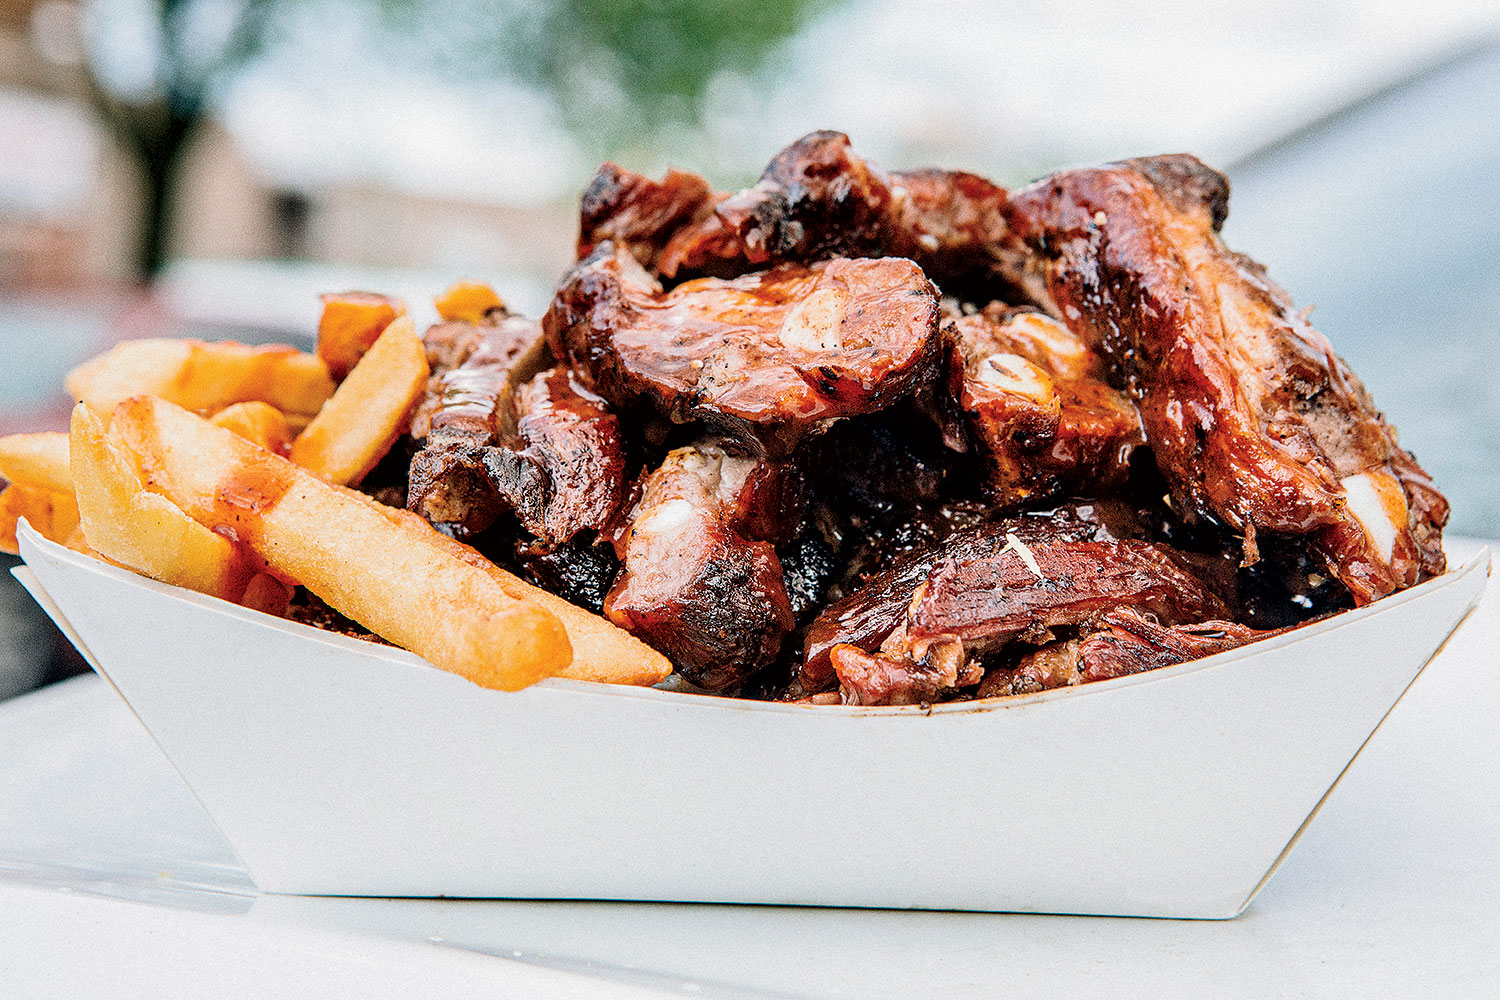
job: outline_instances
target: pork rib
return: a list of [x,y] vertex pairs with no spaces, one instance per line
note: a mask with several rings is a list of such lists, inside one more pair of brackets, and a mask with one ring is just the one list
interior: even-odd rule
[[772,454],[787,454],[796,443],[836,418],[871,412],[892,404],[930,376],[936,360],[938,305],[933,286],[912,262],[901,259],[842,259],[806,266],[788,265],[730,280],[698,279],[665,292],[630,253],[605,242],[563,281],[543,322],[555,355],[571,364],[595,391],[619,407],[641,407],[680,422],[702,418],[720,431]]
[[680,226],[666,242],[657,264],[666,279],[697,274],[732,276],[779,262],[809,262],[837,257],[898,256],[915,260],[940,287],[969,278],[1002,276],[1017,271],[1017,258],[1025,252],[1006,232],[1005,190],[971,173],[932,169],[887,173],[853,152],[846,134],[820,130],[797,140],[774,157],[755,186],[723,198],[691,224]]
[[1190,516],[1218,520],[1244,533],[1246,562],[1257,559],[1256,531],[1306,535],[1359,604],[1365,603],[1445,569],[1440,540],[1448,505],[1397,440],[1359,380],[1258,264],[1225,248],[1217,233],[1227,214],[1228,181],[1189,155],[1150,158],[1057,173],[1009,196],[1006,213],[1011,232],[1029,245],[1053,312],[1110,360],[1118,378],[1138,400],[1145,431],[1178,507]]
[[668,656],[685,679],[712,691],[735,685],[774,660],[794,622],[781,567],[771,540],[762,537],[764,528],[797,523],[787,506],[786,469],[758,459],[731,456],[720,443],[711,440],[675,450],[643,483],[640,500],[630,514],[630,528],[616,544],[624,569],[603,604],[604,615]]
[[645,267],[654,268],[661,249],[675,230],[707,215],[713,204],[713,194],[706,180],[693,173],[672,169],[659,182],[629,171],[607,161],[598,170],[582,195],[580,210],[580,232],[577,251],[579,260],[587,258],[598,244],[608,241],[628,248]]
[[990,493],[1000,507],[1044,499],[1073,489],[1098,494],[1110,491],[1125,482],[1132,452],[1143,441],[1139,415],[1130,397],[1106,384],[1103,361],[1063,324],[1037,311],[1008,309],[996,303],[979,313],[954,315],[944,331],[948,346],[948,396],[964,418],[970,436],[986,459]]
[[507,405],[515,388],[551,362],[538,323],[501,311],[492,312],[482,324],[452,322],[435,325],[423,336],[429,358],[436,362],[435,373],[413,425],[413,435],[426,438],[422,449],[413,458],[409,475],[408,507],[433,522],[451,524],[473,533],[487,528],[503,510],[502,500],[488,480],[484,465],[485,452],[498,444],[497,412]]

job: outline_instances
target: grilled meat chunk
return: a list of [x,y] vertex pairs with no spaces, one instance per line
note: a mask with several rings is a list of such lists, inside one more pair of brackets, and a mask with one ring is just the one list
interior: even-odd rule
[[[410,432],[413,438],[424,439],[429,435],[432,416],[445,404],[445,381],[449,373],[461,366],[476,352],[483,353],[474,366],[474,372],[498,365],[521,363],[523,369],[529,365],[533,369],[543,363],[534,352],[544,349],[545,341],[537,324],[506,312],[502,309],[491,312],[482,323],[441,322],[431,327],[422,335],[430,371],[426,395],[413,414]],[[452,399],[456,403],[467,400]]]
[[799,520],[786,479],[792,472],[763,460],[731,456],[719,442],[706,441],[673,451],[643,484],[640,499],[631,514],[629,529],[616,544],[624,569],[602,605],[605,616],[667,655],[686,679],[708,690],[720,690],[740,682],[774,661],[794,621],[781,566],[766,528],[780,532]]
[[899,256],[916,261],[940,286],[978,275],[1001,275],[1015,272],[1024,249],[1008,236],[1003,210],[1007,192],[979,176],[937,169],[888,174],[853,152],[846,134],[820,130],[794,142],[772,159],[757,185],[721,200],[695,222],[677,229],[659,257],[658,270],[666,279],[695,274],[733,276],[777,262],[809,262],[838,257]]
[[598,244],[608,241],[629,249],[645,267],[654,268],[658,254],[675,230],[709,213],[713,203],[713,194],[706,180],[695,174],[674,169],[668,171],[661,181],[655,181],[608,162],[601,166],[585,190],[581,202],[578,259],[586,259]]
[[495,312],[485,324],[444,323],[432,328],[425,339],[430,355],[437,355],[445,369],[428,395],[432,403],[425,444],[410,462],[408,507],[436,523],[448,524],[470,534],[487,529],[506,509],[514,512],[525,529],[545,546],[561,545],[585,529],[603,533],[622,512],[627,494],[626,442],[617,417],[564,367],[544,368],[552,362],[538,323]]
[[1257,263],[1227,250],[1217,234],[1227,214],[1228,181],[1190,156],[1180,154],[1058,173],[1011,195],[1005,211],[1011,231],[1031,248],[1052,311],[1110,361],[1118,379],[1139,402],[1145,432],[1180,509],[1195,517],[1214,519],[1244,533],[1245,561],[1256,561],[1258,530],[1306,536],[1361,605],[1445,569],[1440,535],[1449,507],[1376,410],[1360,381]]
[[990,532],[962,551],[944,553],[928,575],[920,594],[914,597],[907,616],[907,630],[913,642],[943,638],[959,639],[970,656],[992,651],[1019,637],[1038,642],[1054,627],[1074,625],[1111,608],[1126,605],[1143,609],[1169,622],[1188,622],[1225,614],[1224,603],[1180,563],[1168,547],[1137,540],[1106,541],[1054,539],[1029,543]]
[[1133,608],[1123,607],[1109,612],[1087,626],[1078,637],[1056,642],[1026,654],[1014,667],[998,667],[987,671],[976,695],[981,698],[1034,692],[1119,677],[1182,663],[1239,647],[1281,633],[1287,629],[1259,630],[1233,622],[1213,620],[1192,624],[1168,626]]
[[583,538],[576,538],[568,543],[549,545],[529,539],[518,540],[514,545],[514,564],[520,575],[529,582],[597,614],[602,613],[603,602],[618,573],[620,563],[610,545]]
[[868,653],[853,644],[839,644],[831,650],[830,661],[839,681],[841,700],[846,705],[897,705],[930,703],[957,689],[979,683],[982,673],[977,666],[963,659],[958,644],[933,647],[941,653],[914,659],[899,653],[891,657],[882,652]]
[[583,531],[605,532],[623,512],[628,494],[626,441],[618,418],[564,366],[540,373],[516,390],[508,419],[502,420],[501,444],[483,451],[482,460],[489,484],[514,512],[524,528],[545,545],[560,545]]
[[1129,397],[1106,384],[1102,361],[1061,323],[1036,311],[1007,309],[997,303],[979,313],[954,315],[944,329],[949,351],[947,392],[987,464],[989,490],[998,506],[1009,506],[1079,489],[1101,494],[1118,488],[1128,476],[1131,453],[1143,441],[1139,414]]
[[593,389],[619,407],[643,406],[680,422],[701,419],[743,443],[779,457],[832,419],[880,410],[909,393],[933,373],[937,348],[937,298],[931,284],[915,265],[903,259],[841,259],[807,266],[788,265],[732,280],[698,279],[664,292],[631,254],[606,242],[564,280],[543,322],[555,355],[572,364]]
[[484,455],[498,443],[497,413],[506,406],[515,388],[551,362],[538,323],[500,311],[492,312],[483,324],[445,323],[434,326],[423,336],[430,361],[436,363],[426,398],[420,408],[421,420],[413,420],[413,435],[427,439],[411,463],[407,507],[433,522],[453,525],[467,532],[478,532],[489,526],[505,507],[485,472]]
[[1080,642],[1077,660],[1083,682],[1114,678],[1177,664],[1222,652],[1283,633],[1289,629],[1259,630],[1229,621],[1214,620],[1168,627],[1130,608],[1122,608],[1104,616],[1090,634]]
[[674,236],[661,257],[662,273],[669,278],[683,272],[734,275],[773,263],[789,261],[808,262],[836,257],[863,256],[886,240],[893,198],[889,177],[852,152],[846,135],[822,130],[801,138],[772,159],[757,185],[721,200],[712,215]]
[[1139,529],[1133,517],[1123,517],[1114,504],[1084,502],[1065,504],[1051,511],[1020,514],[1005,518],[977,521],[973,509],[963,504],[940,506],[935,517],[922,516],[912,519],[925,528],[928,541],[907,547],[866,577],[857,588],[824,609],[806,631],[800,682],[807,691],[824,690],[834,682],[835,674],[831,658],[833,648],[843,643],[871,653],[905,629],[916,592],[925,586],[940,561],[961,566],[993,555],[997,545],[1003,549],[1013,534],[1022,544],[1037,545],[1067,541],[1111,543]]

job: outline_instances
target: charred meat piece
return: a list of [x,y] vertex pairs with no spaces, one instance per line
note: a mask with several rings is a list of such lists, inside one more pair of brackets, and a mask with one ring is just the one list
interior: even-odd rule
[[778,549],[785,587],[794,619],[798,625],[804,625],[820,610],[843,567],[840,555],[841,541],[836,530],[831,530],[822,523],[826,516],[822,510],[818,515],[807,518],[794,536]]
[[668,279],[696,273],[728,277],[778,262],[809,262],[837,257],[900,256],[914,260],[940,285],[978,275],[1004,275],[1017,271],[1025,249],[1009,236],[1003,211],[1007,192],[979,176],[962,172],[927,170],[887,174],[855,153],[843,133],[820,130],[798,140],[774,157],[755,186],[722,199],[695,223],[678,229],[659,257],[659,272]]
[[627,492],[626,444],[618,419],[599,398],[581,385],[565,367],[543,368],[552,362],[538,323],[494,312],[486,324],[440,324],[428,333],[429,354],[438,353],[448,367],[428,397],[434,399],[426,441],[411,463],[407,506],[430,520],[472,533],[484,530],[508,509],[514,512],[524,528],[545,545],[560,545],[586,529],[603,533],[622,512]]
[[823,130],[803,137],[774,157],[755,186],[721,200],[711,215],[677,234],[667,245],[661,259],[661,272],[670,279],[680,272],[735,275],[773,263],[789,261],[808,262],[836,257],[867,256],[867,251],[886,242],[893,197],[889,177],[853,153],[844,134]]
[[483,450],[482,461],[488,482],[511,509],[528,532],[547,546],[568,542],[584,530],[603,534],[623,512],[628,495],[626,441],[618,418],[564,366],[540,373],[516,390],[509,418],[501,420],[500,445]]
[[836,645],[847,644],[871,653],[905,627],[916,591],[925,584],[940,560],[962,565],[993,553],[997,543],[1004,548],[1012,534],[1023,544],[1066,541],[1115,542],[1122,532],[1134,531],[1137,525],[1118,516],[1112,505],[1087,502],[1063,505],[1054,510],[974,523],[966,505],[942,508],[939,518],[919,520],[930,521],[931,541],[909,547],[865,579],[859,587],[823,610],[806,632],[801,680],[806,691],[825,690],[835,679],[830,653]]
[[[1053,537],[1025,543],[1013,532],[1002,534],[994,526],[954,536],[914,592],[902,621],[872,656],[851,643],[834,646],[829,655],[845,703],[902,704],[953,696],[982,681],[981,655],[997,652],[1011,642],[1052,643],[1055,628],[1078,626],[1116,608],[1137,607],[1176,622],[1224,613],[1222,602],[1174,560],[1169,550],[1146,542],[1074,540]],[[1034,687],[1078,682],[1081,673],[1069,644],[1052,644],[1027,655],[1011,674],[1012,683]],[[988,693],[1006,693],[992,680]]]
[[945,452],[939,432],[926,415],[904,403],[863,418],[841,421],[809,446],[810,459],[805,462],[815,488],[862,522],[889,515],[902,516],[939,503],[952,455]]
[[1087,625],[1076,638],[1055,642],[1026,654],[1013,668],[999,667],[987,671],[976,695],[981,698],[1030,693],[1129,675],[1198,659],[1280,634],[1287,629],[1259,630],[1232,622],[1212,620],[1193,624],[1169,626],[1160,623],[1151,616],[1127,607],[1113,610]]
[[709,690],[720,690],[740,682],[774,661],[794,621],[781,566],[772,543],[761,537],[766,511],[783,507],[789,492],[783,479],[788,470],[757,459],[731,456],[718,442],[706,441],[670,452],[663,464],[647,478],[630,519],[630,528],[616,544],[624,569],[602,605],[606,617],[667,655],[687,680]]
[[836,645],[830,652],[831,666],[838,678],[842,703],[854,705],[895,705],[931,703],[961,687],[971,686],[982,679],[977,667],[964,660],[956,643],[947,643],[934,648],[935,654],[912,658],[903,651],[895,656],[886,656],[883,652],[869,653],[851,644]]
[[[423,338],[430,358],[439,362],[423,405],[426,444],[412,459],[407,506],[432,522],[454,525],[469,533],[485,529],[505,508],[487,476],[483,461],[486,450],[498,443],[497,413],[508,404],[515,388],[551,362],[538,323],[497,310],[483,324],[445,323],[432,327]],[[413,420],[413,434],[417,437],[418,422]]]
[[713,194],[707,182],[699,175],[674,169],[668,171],[661,181],[655,181],[608,162],[600,167],[584,192],[581,202],[578,259],[586,259],[598,244],[609,241],[629,249],[645,267],[654,268],[658,254],[673,232],[707,214],[712,207]]
[[876,411],[902,398],[932,374],[936,359],[938,306],[935,291],[920,269],[905,259],[841,259],[807,266],[788,265],[732,280],[698,279],[665,293],[629,253],[606,242],[564,280],[543,322],[555,355],[572,364],[593,389],[619,407],[643,406],[682,422],[701,418],[744,443],[779,457],[831,419]]
[[892,223],[889,254],[912,257],[944,290],[957,291],[968,285],[992,285],[1022,271],[1027,255],[1024,246],[1009,233],[1004,211],[1008,192],[982,177],[959,171],[925,169],[891,174],[898,208]]
[[997,304],[980,313],[955,315],[944,329],[948,345],[948,394],[987,464],[989,490],[1000,507],[1038,500],[1080,488],[1093,493],[1115,490],[1127,480],[1132,452],[1143,441],[1139,416],[1132,400],[1106,383],[1102,361],[1061,323],[1036,311],[1004,309]]
[[949,637],[962,641],[969,656],[992,651],[1019,637],[1034,642],[1045,641],[1053,627],[1077,625],[1095,615],[1119,606],[1138,607],[1174,624],[1225,615],[1223,603],[1164,546],[1137,540],[1106,541],[1051,539],[1029,543],[991,531],[960,551],[947,551],[934,566],[907,613],[907,629],[912,641]]
[[1009,228],[1033,250],[1054,313],[1110,361],[1118,379],[1139,402],[1145,432],[1180,509],[1193,517],[1214,519],[1244,533],[1245,562],[1256,561],[1258,531],[1306,535],[1361,605],[1444,569],[1440,532],[1449,512],[1445,502],[1375,409],[1361,382],[1257,263],[1227,250],[1217,234],[1227,214],[1228,181],[1190,156],[1180,154],[1057,173],[1009,196]]
[[603,602],[618,573],[619,562],[612,548],[606,544],[593,544],[592,539],[577,538],[559,545],[549,545],[525,538],[515,543],[513,561],[518,574],[529,582],[597,614],[602,613]]
[[1214,620],[1185,625],[1166,626],[1132,609],[1123,608],[1102,617],[1096,629],[1079,644],[1077,660],[1083,682],[1114,678],[1181,663],[1222,652],[1283,633],[1289,629],[1259,630],[1232,622]]
[[448,374],[462,365],[474,354],[481,351],[489,360],[482,358],[476,362],[476,370],[504,358],[523,359],[534,365],[540,363],[532,352],[545,344],[537,324],[506,312],[503,308],[490,313],[482,323],[442,322],[431,327],[422,335],[430,371],[427,393],[412,417],[411,436],[420,440],[428,436],[432,417],[445,402],[444,384]]

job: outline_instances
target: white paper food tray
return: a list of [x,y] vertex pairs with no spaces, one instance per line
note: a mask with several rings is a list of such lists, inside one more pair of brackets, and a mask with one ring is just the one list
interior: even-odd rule
[[1296,633],[1176,667],[1037,695],[931,707],[855,708],[772,704],[553,679],[513,695],[479,688],[410,654],[281,620],[125,572],[48,542],[23,526],[19,576],[94,667],[114,685],[191,787],[263,891],[306,894],[667,900],[1225,918],[1241,912],[1279,863],[1365,741],[1477,601],[1488,574],[1488,550],[1439,579]]

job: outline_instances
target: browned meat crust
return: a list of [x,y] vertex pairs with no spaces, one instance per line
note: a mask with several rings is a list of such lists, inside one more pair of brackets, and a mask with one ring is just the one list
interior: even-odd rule
[[[423,336],[430,359],[439,362],[421,408],[426,426],[425,443],[411,461],[408,507],[433,522],[455,525],[471,533],[485,529],[503,510],[503,503],[485,473],[484,456],[498,441],[497,411],[507,405],[515,387],[551,362],[538,323],[497,311],[482,324],[446,323],[436,325]],[[413,435],[419,429],[414,420]]]
[[1078,661],[1082,681],[1087,682],[1129,675],[1189,661],[1235,648],[1283,633],[1289,629],[1259,630],[1229,621],[1215,620],[1186,625],[1166,626],[1130,609],[1120,609],[1101,618],[1097,629],[1079,644]]
[[648,477],[630,519],[630,529],[616,544],[624,568],[604,602],[604,615],[669,656],[686,679],[708,690],[720,690],[738,683],[775,660],[785,636],[793,628],[793,616],[777,554],[763,531],[772,526],[779,532],[798,521],[786,480],[789,470],[758,459],[731,456],[719,442],[706,441],[671,452],[661,466]]
[[967,525],[963,516],[946,518],[948,524],[959,527],[950,533],[937,532],[932,542],[887,560],[883,568],[869,575],[856,590],[825,608],[806,631],[801,676],[802,686],[809,691],[825,690],[836,678],[831,656],[833,648],[843,643],[871,653],[907,627],[915,593],[925,586],[940,562],[962,567],[982,559],[993,558],[997,547],[1004,549],[1012,535],[1025,545],[1079,541],[1112,542],[1141,528],[1132,518],[1122,517],[1113,504],[1067,503],[1052,511],[1029,513]]
[[654,268],[663,245],[675,230],[708,214],[713,202],[713,194],[706,180],[695,174],[674,169],[668,171],[661,181],[655,181],[608,162],[601,166],[585,190],[581,200],[578,260],[588,257],[599,243],[609,241],[628,248],[645,267]]
[[1027,693],[1124,676],[1170,666],[1233,649],[1285,632],[1289,629],[1259,630],[1233,622],[1216,620],[1173,626],[1165,625],[1149,615],[1127,607],[1111,611],[1089,625],[1080,636],[1050,644],[1025,655],[1014,667],[997,667],[987,672],[976,694],[981,698]]
[[948,348],[947,396],[965,420],[971,438],[986,459],[990,493],[1000,507],[1044,499],[1078,489],[1107,493],[1118,490],[1127,477],[1131,455],[1143,440],[1139,414],[1130,398],[1106,383],[1103,361],[1063,324],[1039,312],[1007,308],[996,302],[981,313],[952,315],[944,330]]
[[1042,540],[1022,548],[998,533],[988,533],[975,546],[944,555],[933,568],[908,611],[907,630],[913,641],[949,637],[960,640],[969,654],[990,652],[1023,635],[1035,642],[1051,628],[1077,624],[1105,610],[1124,605],[1140,608],[1170,622],[1187,622],[1225,614],[1224,603],[1180,563],[1169,548],[1145,541]]
[[679,422],[701,419],[743,442],[780,456],[832,419],[870,412],[892,404],[932,374],[936,359],[938,306],[933,286],[916,266],[904,259],[842,259],[806,266],[789,265],[731,280],[698,279],[665,292],[629,253],[604,244],[563,281],[543,322],[555,355],[571,363],[595,390],[615,405],[653,409]]
[[490,484],[515,513],[524,528],[547,547],[567,542],[584,530],[604,534],[623,512],[628,493],[626,440],[618,418],[564,366],[540,373],[515,391],[512,419],[503,421],[502,444],[484,451],[483,462]]
[[513,511],[524,528],[544,546],[559,546],[584,531],[603,532],[620,516],[626,501],[628,478],[625,436],[615,415],[563,366],[537,371],[552,362],[538,323],[497,312],[481,325],[446,323],[432,328],[424,339],[430,356],[438,357],[443,370],[428,395],[431,402],[426,443],[411,460],[407,506],[433,522],[451,525],[470,534],[484,530],[505,510]]
[[853,152],[846,134],[820,130],[799,139],[774,157],[755,186],[722,199],[695,222],[676,229],[660,254],[657,268],[666,279],[695,274],[733,276],[774,263],[815,261],[837,257],[900,256],[916,261],[939,286],[977,276],[993,278],[1016,271],[1020,245],[1007,235],[1003,209],[1007,192],[981,177],[963,172],[930,169],[888,174]]
[[1178,505],[1192,516],[1216,519],[1245,534],[1246,562],[1255,560],[1257,530],[1307,535],[1360,604],[1443,570],[1440,536],[1448,508],[1375,409],[1362,384],[1257,264],[1224,248],[1217,231],[1227,213],[1227,181],[1190,156],[1169,156],[1058,173],[1011,195],[1007,215],[1012,229],[1038,255],[1055,312],[1108,358],[1139,403],[1146,434]]

